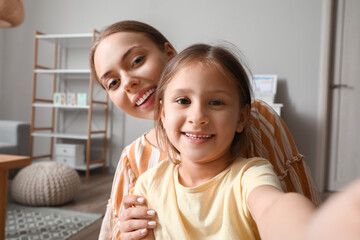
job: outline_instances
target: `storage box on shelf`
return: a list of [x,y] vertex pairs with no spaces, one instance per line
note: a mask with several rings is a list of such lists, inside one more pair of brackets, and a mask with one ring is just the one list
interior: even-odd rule
[[[31,117],[31,159],[54,158],[59,161],[65,162],[76,169],[85,171],[88,178],[90,169],[101,167],[105,170],[106,162],[107,128],[108,116],[108,96],[104,91],[100,91],[96,94],[95,88],[100,86],[95,85],[89,69],[88,56],[89,50],[97,32],[94,29],[93,33],[77,34],[46,34],[35,32],[34,41],[33,93]],[[100,159],[92,159],[90,155],[92,146],[91,142],[96,138],[103,138],[103,151]],[[49,153],[35,155],[36,149],[35,138],[50,138]],[[72,151],[74,155],[66,155]],[[52,151],[55,144],[55,153]],[[82,156],[77,152],[82,151]]]
[[83,144],[70,144],[58,143],[56,144],[55,145],[55,160],[59,162],[65,163],[74,168],[76,168],[85,164],[85,149]]

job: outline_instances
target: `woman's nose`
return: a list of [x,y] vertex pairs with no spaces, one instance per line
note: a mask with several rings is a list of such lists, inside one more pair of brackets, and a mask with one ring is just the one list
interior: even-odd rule
[[124,75],[122,79],[124,90],[129,93],[133,91],[139,84],[139,80],[135,77],[127,75]]
[[209,123],[209,119],[206,112],[205,108],[203,106],[194,104],[191,108],[189,112],[188,122],[192,124],[200,125],[204,125]]

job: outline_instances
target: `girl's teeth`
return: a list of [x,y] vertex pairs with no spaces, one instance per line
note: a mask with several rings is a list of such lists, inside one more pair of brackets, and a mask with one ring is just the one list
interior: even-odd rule
[[188,133],[184,134],[188,137],[196,140],[209,138],[212,136],[210,135],[197,135]]
[[151,89],[144,94],[136,103],[137,106],[141,105],[153,92],[154,94],[155,88],[154,88],[152,89]]

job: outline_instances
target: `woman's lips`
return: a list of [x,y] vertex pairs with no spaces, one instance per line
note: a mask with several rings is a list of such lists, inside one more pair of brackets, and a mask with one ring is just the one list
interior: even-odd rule
[[137,100],[136,105],[137,106],[139,106],[143,104],[149,97],[151,95],[155,92],[156,88],[152,88],[148,90],[139,98],[141,99]]

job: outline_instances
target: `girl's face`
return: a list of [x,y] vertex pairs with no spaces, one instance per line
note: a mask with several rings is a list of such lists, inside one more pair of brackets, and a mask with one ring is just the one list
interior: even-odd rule
[[165,44],[165,50],[161,51],[147,36],[141,33],[127,32],[120,32],[108,36],[102,40],[98,46],[94,56],[94,63],[97,76],[114,104],[128,114],[139,118],[150,119],[154,119],[154,105],[155,93],[158,81],[165,65],[176,53],[172,46],[168,43]]
[[247,120],[247,108],[241,108],[239,101],[239,93],[233,81],[227,79],[214,68],[198,64],[192,64],[180,70],[172,77],[165,90],[163,100],[163,107],[161,115],[161,119],[169,139],[174,146],[180,153],[182,163],[201,164],[217,161],[221,163],[227,164],[230,157],[230,148],[236,131],[241,132],[246,124]]

